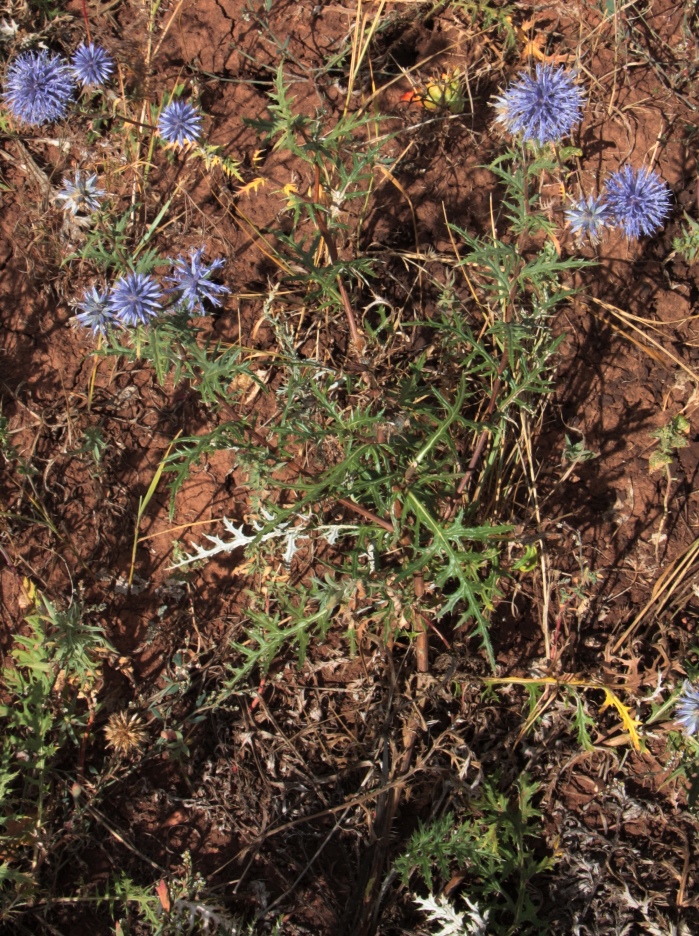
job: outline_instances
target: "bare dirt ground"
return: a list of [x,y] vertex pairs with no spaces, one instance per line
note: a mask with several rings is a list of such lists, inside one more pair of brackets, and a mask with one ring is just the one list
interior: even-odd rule
[[[628,157],[657,167],[673,191],[673,214],[660,235],[635,244],[610,234],[597,250],[599,265],[578,275],[579,293],[554,322],[562,341],[552,397],[531,444],[538,502],[535,509],[523,483],[510,518],[542,541],[548,572],[522,579],[493,611],[492,632],[500,676],[569,675],[622,682],[641,698],[680,680],[696,639],[698,563],[689,551],[699,535],[697,405],[699,329],[695,312],[699,270],[672,252],[684,212],[697,214],[697,24],[691,5],[656,0],[623,22],[591,3],[516,5],[510,14],[547,55],[580,68],[592,101],[579,134],[578,182],[591,187]],[[36,472],[29,487],[8,461],[0,478],[4,561],[0,567],[0,640],[6,653],[25,616],[24,576],[56,600],[82,597],[118,652],[104,672],[105,716],[165,691],[175,721],[216,676],[221,646],[244,639],[240,613],[265,581],[250,576],[242,557],[218,558],[190,578],[176,580],[168,570],[176,537],[190,543],[201,521],[246,518],[246,480],[232,452],[219,452],[195,468],[176,499],[172,518],[166,486],[159,488],[142,523],[134,590],[126,589],[137,506],[177,431],[193,436],[213,428],[212,414],[186,387],[162,388],[147,365],[93,359],[91,338],[70,327],[72,298],[84,284],[60,265],[70,236],[44,186],[57,184],[81,154],[33,138],[20,148],[5,140],[0,248],[0,399],[16,451]],[[117,774],[98,815],[91,845],[54,872],[59,882],[80,878],[95,887],[118,867],[137,881],[182,874],[184,854],[231,912],[283,914],[285,934],[353,932],[376,842],[376,809],[364,785],[400,731],[385,725],[410,704],[417,685],[405,679],[400,698],[391,698],[394,675],[412,667],[408,643],[388,647],[368,636],[351,656],[340,619],[325,642],[312,645],[300,670],[291,654],[222,709],[187,729],[188,758],[134,761]],[[635,752],[612,714],[599,713],[593,751],[582,751],[552,696],[529,735],[521,733],[528,711],[526,689],[510,684],[484,705],[481,686],[470,676],[487,671],[476,641],[455,630],[431,639],[432,683],[409,797],[402,802],[387,846],[393,855],[437,801],[458,805],[479,773],[528,774],[541,784],[540,852],[559,859],[544,877],[539,901],[554,932],[589,934],[698,932],[696,823],[667,745],[668,723],[649,727],[644,752]],[[356,5],[274,1],[262,30],[256,4],[232,0],[184,0],[146,75],[139,68],[145,14],[132,2],[95,9],[95,36],[117,55],[127,85],[143,97],[184,80],[196,86],[210,121],[209,138],[240,161],[248,177],[264,176],[264,187],[235,202],[233,184],[174,161],[150,182],[156,189],[178,184],[177,222],[161,234],[160,250],[206,241],[210,256],[225,256],[231,297],[206,326],[219,338],[262,354],[272,345],[260,300],[274,271],[257,234],[284,209],[283,186],[311,184],[288,159],[260,146],[257,132],[242,120],[262,117],[283,44],[298,110],[340,113],[346,97],[346,63],[325,71],[357,19]],[[496,26],[485,28],[468,4],[390,3],[356,101],[375,93],[375,107],[401,129],[392,145],[394,180],[378,179],[361,233],[361,248],[383,264],[385,293],[411,317],[430,316],[431,294],[419,292],[400,255],[453,251],[445,218],[478,234],[489,231],[497,184],[482,167],[498,150],[489,100],[529,59],[519,39],[505,56]],[[465,70],[472,99],[463,114],[436,121],[405,97],[413,77],[452,69]],[[682,410],[692,428],[668,475],[648,472],[653,432]],[[388,891],[372,925],[385,936],[419,931],[421,918],[403,888]],[[53,918],[56,933],[112,933],[99,911],[63,909]],[[85,428],[98,423],[107,444],[99,469],[78,451]],[[263,421],[275,411],[274,394],[261,393],[242,405],[240,414]],[[561,458],[567,436],[596,455],[568,472]],[[680,582],[663,603],[654,588],[687,555]],[[63,41],[80,29],[79,4],[66,5]],[[87,763],[106,757],[99,733],[87,748]],[[260,373],[273,390],[275,367],[264,360]],[[166,22],[176,5],[166,3],[158,17]],[[118,191],[118,165],[106,182]]]

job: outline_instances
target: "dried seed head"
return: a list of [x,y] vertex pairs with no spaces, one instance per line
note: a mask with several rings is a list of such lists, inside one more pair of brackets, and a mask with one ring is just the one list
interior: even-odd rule
[[139,716],[134,713],[130,715],[124,711],[113,713],[104,729],[107,745],[113,749],[114,753],[121,757],[125,757],[136,754],[140,751],[147,739],[148,733]]

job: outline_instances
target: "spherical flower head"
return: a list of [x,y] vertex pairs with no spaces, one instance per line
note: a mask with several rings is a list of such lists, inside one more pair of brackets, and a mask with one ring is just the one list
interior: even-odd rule
[[651,235],[660,228],[671,207],[671,195],[668,185],[657,172],[653,172],[644,167],[638,170],[627,165],[609,176],[606,187],[606,199],[615,224],[619,226],[629,238],[637,238],[643,235]]
[[4,102],[13,116],[27,124],[39,125],[62,119],[65,115],[74,93],[74,80],[70,69],[62,57],[52,54],[45,50],[22,52],[8,69],[6,77],[6,86],[3,96]]
[[108,329],[119,323],[115,313],[108,308],[108,291],[101,292],[94,286],[85,292],[83,299],[76,307],[82,311],[77,313],[73,321],[77,325],[91,328],[94,336],[105,335]]
[[609,209],[603,196],[590,195],[581,198],[567,209],[565,215],[572,231],[581,243],[587,238],[593,244],[597,244],[600,239],[602,230],[611,220]]
[[74,180],[64,179],[64,186],[56,196],[57,200],[64,202],[63,208],[74,215],[81,211],[92,213],[98,210],[100,206],[100,197],[105,195],[105,191],[97,187],[97,174],[85,176],[80,170],[76,170]]
[[121,324],[134,327],[141,324],[146,324],[161,311],[162,290],[149,274],[129,272],[117,280],[113,287],[108,300],[108,308],[117,317]]
[[684,731],[690,735],[696,734],[699,729],[699,687],[694,687],[689,681],[685,681],[682,692],[677,701],[676,706],[676,720],[681,723]]
[[520,134],[524,141],[534,140],[541,145],[561,140],[580,122],[585,98],[581,89],[575,85],[571,73],[551,65],[537,64],[535,76],[525,73],[502,95],[495,100],[495,106],[498,113],[497,119],[511,134]]
[[158,130],[162,138],[169,144],[181,147],[187,144],[196,143],[201,135],[202,129],[202,117],[198,109],[188,102],[178,100],[172,102],[165,107],[160,115],[158,122]]
[[71,60],[72,70],[75,77],[83,86],[98,86],[108,81],[114,69],[114,62],[110,54],[103,48],[93,43],[88,43],[80,46],[75,52]]
[[225,265],[223,259],[218,259],[207,265],[201,260],[205,248],[191,251],[189,259],[182,257],[173,262],[173,275],[166,278],[173,285],[167,292],[179,294],[177,302],[191,314],[197,311],[201,314],[207,313],[202,302],[207,301],[216,308],[220,308],[221,303],[218,297],[231,292],[226,286],[212,282],[211,277],[214,273]]

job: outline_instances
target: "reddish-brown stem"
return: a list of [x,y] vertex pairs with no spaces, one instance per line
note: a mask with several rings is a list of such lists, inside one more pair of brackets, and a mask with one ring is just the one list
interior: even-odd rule
[[[429,672],[429,639],[426,617],[418,610],[416,614],[416,619],[418,623],[418,629],[415,644],[415,648],[417,667],[418,672],[424,674]],[[416,604],[419,604],[425,589],[423,576],[421,572],[416,572],[413,577],[413,589],[416,600]]]
[[86,4],[86,0],[81,0],[82,13],[85,24],[88,44],[91,43],[91,34],[88,17]]
[[[365,343],[359,332],[346,288],[339,274],[337,278],[338,287],[349,326],[352,344],[359,351],[363,350]],[[339,262],[339,255],[334,241],[323,219],[316,214],[315,221],[328,250],[332,263],[335,264]]]
[[[490,430],[485,427],[480,434],[467,468],[462,477],[456,490],[456,496],[461,497],[480,461]],[[506,347],[503,352],[487,409],[484,418],[486,422],[493,414],[502,385],[502,376],[506,367],[508,358],[508,351]],[[456,505],[453,501],[446,505],[442,513],[442,520],[450,520],[456,510]]]
[[350,500],[341,497],[337,502],[352,511],[384,529],[388,532],[394,532],[394,527],[389,521],[385,520],[372,512],[356,504]]
[[[347,290],[339,274],[337,275],[337,283],[350,331],[352,345],[360,352],[365,348],[365,342],[359,332]],[[313,218],[325,243],[332,263],[336,264],[339,260],[339,254],[334,239],[318,211],[313,211]],[[317,163],[314,168],[314,204],[318,205],[320,201],[320,167]],[[304,133],[304,138],[309,141]],[[308,203],[308,199],[303,200]]]

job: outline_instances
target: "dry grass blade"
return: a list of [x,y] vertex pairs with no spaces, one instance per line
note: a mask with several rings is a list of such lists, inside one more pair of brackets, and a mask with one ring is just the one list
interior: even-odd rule
[[[642,337],[643,341],[639,342],[621,329],[621,334],[655,360],[659,360],[656,350],[687,373],[695,383],[699,386],[699,375],[674,354],[633,323],[632,319],[638,320],[637,318],[611,304],[593,297],[582,297],[589,303],[593,303],[613,315]],[[644,346],[643,342],[647,342],[652,345],[654,349]]]
[[[386,5],[386,0],[380,0],[379,6],[371,19],[371,13],[362,13],[362,0],[358,0],[356,17],[354,25],[351,57],[345,104],[345,115],[348,111],[352,100],[353,90],[361,65],[365,58],[369,49],[374,35],[379,26],[382,14]],[[368,32],[364,32],[370,19],[371,23]]]
[[139,543],[139,533],[140,523],[150,501],[155,493],[170,453],[177,439],[182,433],[181,429],[176,435],[169,445],[163,458],[160,460],[150,484],[144,496],[140,498],[137,513],[131,559],[128,578],[128,587],[131,588],[134,574],[137,550]]
[[694,561],[699,551],[699,537],[690,546],[687,550],[671,563],[656,581],[650,598],[616,642],[612,647],[612,653],[616,654],[627,640],[633,636],[650,611],[654,609],[656,614],[660,613],[681,583],[685,574]]

